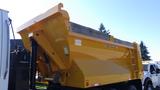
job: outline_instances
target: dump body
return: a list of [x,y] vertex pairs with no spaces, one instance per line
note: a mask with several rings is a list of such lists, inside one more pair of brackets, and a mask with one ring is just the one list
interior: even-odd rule
[[[131,43],[125,42],[130,45],[118,43],[116,38],[112,38],[106,39],[101,32],[95,31],[89,31],[92,35],[83,34],[83,28],[78,33],[75,26],[77,24],[69,22],[69,16],[67,11],[61,9],[62,5],[61,3],[53,8],[44,13],[36,17],[20,27],[19,32],[22,38],[24,45],[27,50],[31,52],[31,44],[30,39],[34,39],[38,44],[37,59],[38,69],[43,77],[46,78],[54,79],[55,74],[59,72],[61,73],[60,78],[60,83],[64,86],[77,87],[81,88],[85,88],[104,85],[132,80],[141,79],[141,64],[139,48],[136,43]],[[84,27],[81,24],[80,27]]]

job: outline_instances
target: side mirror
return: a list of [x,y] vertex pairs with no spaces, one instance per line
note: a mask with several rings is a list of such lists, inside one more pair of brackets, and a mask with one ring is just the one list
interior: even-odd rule
[[151,71],[151,74],[156,74],[156,71]]

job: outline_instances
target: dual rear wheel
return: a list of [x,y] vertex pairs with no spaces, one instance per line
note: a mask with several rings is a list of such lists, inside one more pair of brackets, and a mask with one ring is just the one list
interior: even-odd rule
[[127,90],[137,90],[137,88],[133,85],[129,85],[127,88]]

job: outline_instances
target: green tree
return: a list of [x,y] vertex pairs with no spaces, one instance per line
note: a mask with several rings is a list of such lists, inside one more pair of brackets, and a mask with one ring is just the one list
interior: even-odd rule
[[99,31],[105,34],[107,38],[109,35],[110,34],[109,29],[107,31],[105,28],[102,22],[100,25]]
[[141,41],[140,46],[141,54],[143,61],[150,61],[151,60],[149,54],[148,56],[149,52],[147,48],[143,42],[144,41]]

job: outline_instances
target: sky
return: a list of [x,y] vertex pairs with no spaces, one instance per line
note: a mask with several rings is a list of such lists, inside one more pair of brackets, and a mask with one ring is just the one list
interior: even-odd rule
[[[70,16],[70,20],[79,24],[90,27],[94,29],[98,30],[100,23],[103,23],[106,29],[109,29],[111,34],[112,35],[117,38],[128,41],[140,43],[140,41],[143,41],[148,48],[152,60],[160,60],[160,11],[159,13],[160,7],[160,0],[0,0],[0,9],[4,9],[9,11],[9,17],[12,19],[13,23],[14,31],[16,32],[18,27],[23,24],[29,20],[42,13],[56,5],[61,2],[64,6],[64,9],[67,10]],[[16,38],[20,38],[21,37],[17,34],[16,33]]]

